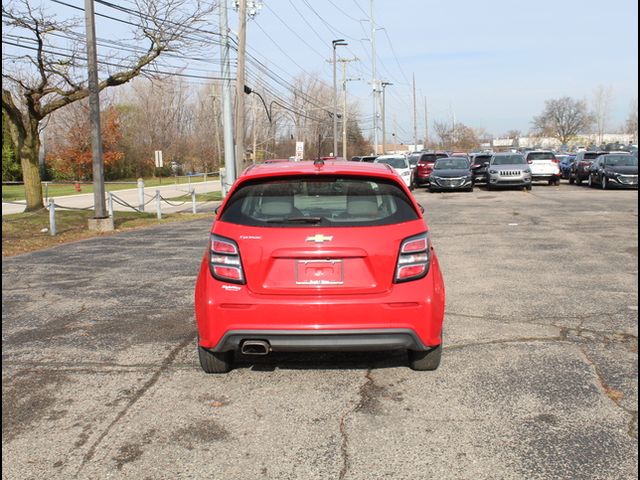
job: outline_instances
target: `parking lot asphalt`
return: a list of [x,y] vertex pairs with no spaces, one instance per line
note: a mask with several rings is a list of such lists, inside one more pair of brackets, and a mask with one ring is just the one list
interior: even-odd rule
[[602,191],[563,184],[558,187],[535,185],[532,192],[476,189],[474,193],[414,193],[424,207],[446,281],[445,347],[441,368],[434,372],[412,372],[403,353],[280,354],[254,360],[245,358],[227,375],[207,376],[197,362],[193,308],[193,288],[210,221],[178,223],[102,237],[3,260],[2,271],[2,432],[3,478],[276,479],[620,479],[637,478],[638,191]]

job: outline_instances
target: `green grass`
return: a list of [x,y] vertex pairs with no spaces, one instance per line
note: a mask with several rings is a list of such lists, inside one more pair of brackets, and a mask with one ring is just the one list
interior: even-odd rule
[[[51,184],[47,186],[43,185],[43,195],[45,198],[80,194],[93,193],[93,183],[80,184],[81,191],[77,191],[73,183],[68,184]],[[162,178],[154,177],[144,179],[145,187],[153,187],[165,185],[184,185],[200,183],[204,182],[204,177],[200,176],[198,177],[191,177],[190,182],[188,177],[168,177]],[[25,199],[25,191],[23,185],[2,185],[2,199],[8,201],[16,201]],[[106,191],[115,191],[136,188],[136,184],[137,180],[122,180],[129,183],[110,183],[105,184]],[[208,176],[207,181],[217,180],[218,176]]]
[[[34,212],[6,215],[2,217],[2,256],[10,256],[51,247],[57,245],[92,237],[109,234],[88,231],[88,219],[93,216],[94,211],[74,211],[60,210],[56,211],[56,223],[57,235],[51,236],[48,231],[42,231],[49,228],[49,211],[44,209]],[[213,219],[213,213],[199,214],[166,214],[158,221],[154,213],[116,212],[114,220],[116,231],[136,229],[165,223],[203,218]]]

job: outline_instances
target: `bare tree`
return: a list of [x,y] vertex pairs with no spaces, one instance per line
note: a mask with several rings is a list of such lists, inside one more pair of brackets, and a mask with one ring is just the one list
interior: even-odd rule
[[[6,54],[3,50],[3,70],[2,109],[9,121],[9,131],[22,167],[28,211],[43,207],[38,157],[40,148],[39,132],[43,120],[55,111],[89,95],[81,50],[77,41],[73,43],[72,48],[63,50],[55,45],[54,39],[58,36],[79,40],[80,36],[75,29],[81,22],[77,20],[60,20],[48,12],[35,0],[21,0],[12,2],[3,2],[2,8],[3,24],[3,44],[19,45],[25,42],[30,46],[27,54]],[[99,83],[99,90],[125,83],[139,75],[164,52],[180,50],[189,43],[189,34],[209,10],[201,5],[198,0],[135,0],[138,16],[133,23],[137,23],[136,38],[140,53],[132,58],[121,59],[120,63],[111,61],[111,71],[103,74],[103,78]]]
[[533,127],[536,134],[549,136],[558,140],[564,145],[579,133],[583,133],[591,127],[593,123],[593,116],[589,113],[586,101],[573,99],[569,97],[564,97],[557,99],[553,99],[545,101],[545,108],[541,114],[533,119]]
[[605,133],[607,129],[610,116],[611,103],[613,94],[613,90],[611,86],[606,87],[600,84],[595,90],[593,96],[593,116],[595,123],[597,138],[597,142],[599,145],[603,143]]
[[433,125],[433,129],[439,139],[439,143],[442,148],[451,148],[453,140],[453,128],[450,122],[444,121],[434,121]]

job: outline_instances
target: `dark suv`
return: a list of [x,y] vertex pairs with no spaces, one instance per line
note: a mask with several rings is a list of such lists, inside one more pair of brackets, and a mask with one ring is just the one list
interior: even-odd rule
[[446,158],[450,156],[446,152],[439,151],[435,152],[422,152],[421,156],[417,163],[414,176],[414,184],[416,188],[430,183],[429,178],[433,170],[435,162],[440,158]]
[[492,153],[477,153],[471,154],[470,161],[470,166],[473,177],[474,183],[483,182],[487,182],[487,168],[492,157]]
[[605,151],[585,151],[577,153],[569,174],[569,183],[574,184],[575,183],[579,185],[584,181],[588,180],[590,167],[597,157],[609,153]]

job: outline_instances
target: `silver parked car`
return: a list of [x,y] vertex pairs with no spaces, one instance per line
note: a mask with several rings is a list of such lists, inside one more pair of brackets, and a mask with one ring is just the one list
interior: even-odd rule
[[523,155],[515,153],[497,153],[492,156],[487,169],[487,189],[502,186],[512,186],[523,187],[528,190],[531,190],[532,182],[532,176],[530,168]]

